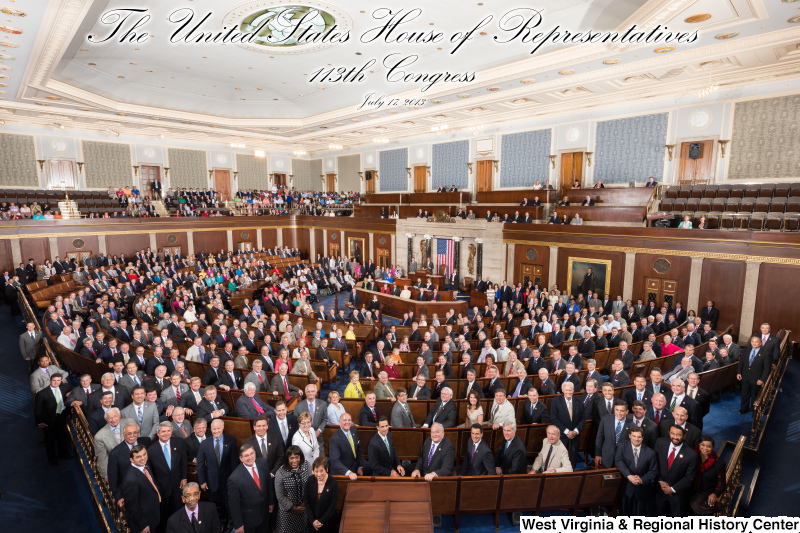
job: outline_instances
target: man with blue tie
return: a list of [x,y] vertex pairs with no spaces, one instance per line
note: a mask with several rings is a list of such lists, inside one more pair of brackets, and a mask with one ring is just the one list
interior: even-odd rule
[[751,339],[751,349],[749,354],[743,353],[738,363],[737,378],[741,383],[742,394],[740,414],[746,414],[750,409],[750,405],[751,399],[754,403],[759,395],[762,387],[768,376],[771,369],[771,356],[762,353],[761,337],[754,335]]
[[168,518],[181,506],[180,492],[187,483],[188,462],[185,444],[183,438],[172,437],[172,422],[166,421],[159,424],[156,441],[150,444],[147,450],[148,465],[152,471],[152,476],[161,498],[160,515],[161,522],[160,530],[164,531]]
[[614,413],[611,415],[605,415],[601,420],[595,443],[595,466],[601,468],[613,468],[615,465],[616,449],[628,440],[627,428],[633,423],[627,420],[628,408],[624,401],[616,399],[613,407]]
[[228,479],[239,462],[238,455],[236,451],[236,437],[224,434],[224,420],[214,419],[211,423],[212,438],[207,438],[200,444],[196,462],[196,472],[202,489],[210,491],[210,500],[216,505],[221,524],[227,525],[229,520],[228,505]]

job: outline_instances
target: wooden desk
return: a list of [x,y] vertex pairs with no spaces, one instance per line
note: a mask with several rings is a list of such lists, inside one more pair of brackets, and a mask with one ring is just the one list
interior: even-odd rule
[[340,527],[341,533],[373,533],[382,531],[386,533],[433,533],[433,515],[431,501],[430,484],[418,482],[405,483],[376,482],[372,483],[351,483],[347,485]]
[[[641,187],[626,187],[622,188],[609,188],[593,189],[595,188],[571,189],[568,191],[567,195],[571,204],[576,204],[580,205],[588,195],[594,200],[596,204],[607,203],[630,206],[642,205],[646,205],[654,193],[655,188]],[[564,198],[562,197],[555,200],[556,202]]]
[[395,193],[372,193],[364,196],[364,202],[367,204],[387,204],[395,206],[399,204],[409,204],[409,194]]
[[550,203],[557,200],[557,191],[550,189],[535,190],[531,189],[527,190],[501,191],[491,191],[479,192],[477,195],[477,204],[507,204],[509,203],[519,205],[525,197],[532,201],[535,197],[539,198],[542,204]]
[[373,295],[377,295],[378,299],[381,304],[381,312],[387,315],[402,318],[403,314],[412,311],[416,317],[424,314],[429,317],[435,312],[439,317],[444,317],[447,311],[452,308],[457,313],[461,313],[466,316],[468,310],[468,306],[467,302],[462,300],[452,301],[441,301],[437,302],[425,301],[423,302],[399,297],[372,291],[356,288],[357,293],[360,295],[362,302],[371,302]]
[[580,213],[581,217],[584,221],[601,222],[619,222],[642,223],[646,215],[646,206],[604,206],[601,204],[593,206],[585,206],[573,205],[565,207],[554,207],[553,209],[561,216],[566,213],[570,221],[573,219],[576,213]]
[[[411,292],[412,299],[416,299],[421,290],[414,287],[411,287],[409,282],[407,282],[403,285],[388,283],[389,284],[378,282],[374,283],[379,289],[385,285],[392,287],[396,286],[402,289],[407,287]],[[455,291],[451,291],[443,290],[434,283],[434,288],[439,289],[438,294],[442,301],[455,301]],[[425,291],[430,299],[431,291]]]
[[429,281],[437,288],[441,291],[444,287],[445,283],[445,278],[446,277],[428,273],[428,270],[420,270],[408,274],[409,278],[399,278],[394,281],[401,287],[417,284],[418,279],[422,279],[422,281],[427,283]]
[[410,194],[410,201],[411,205],[430,203],[428,204],[438,204],[461,205],[468,204],[470,201],[471,193],[469,192],[441,193],[432,192],[428,193],[414,193]]

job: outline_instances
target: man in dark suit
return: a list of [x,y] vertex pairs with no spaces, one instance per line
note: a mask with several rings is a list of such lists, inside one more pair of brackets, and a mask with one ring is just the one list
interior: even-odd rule
[[239,451],[239,458],[241,462],[229,476],[227,489],[228,495],[227,505],[230,513],[232,526],[237,532],[256,533],[265,533],[269,532],[270,515],[274,510],[273,497],[273,485],[266,458],[256,458],[256,451],[252,445],[244,443]]
[[713,300],[708,300],[706,307],[700,309],[700,317],[703,324],[707,323],[707,322],[711,324],[711,330],[716,329],[717,323],[719,319],[719,312],[716,308]]
[[389,430],[389,420],[384,416],[380,416],[377,428],[378,432],[371,439],[368,447],[369,465],[372,470],[373,475],[377,476],[396,477],[401,477],[405,476],[405,471],[401,465],[394,447],[392,436]]
[[340,419],[340,430],[330,437],[329,444],[330,474],[335,475],[345,475],[356,481],[357,476],[370,475],[371,469],[364,459],[357,431],[352,425],[352,419],[349,413],[344,413]]
[[463,461],[459,467],[457,473],[462,476],[487,475],[494,475],[496,471],[494,459],[492,452],[488,445],[483,440],[483,430],[481,424],[474,424],[471,428],[471,440],[468,442]]
[[672,426],[669,430],[669,438],[662,438],[657,441],[655,450],[657,457],[659,469],[658,482],[655,499],[657,515],[679,517],[687,516],[689,511],[689,500],[692,493],[692,487],[697,470],[698,456],[684,441],[685,432],[680,426]]
[[161,506],[160,516],[161,530],[165,528],[168,517],[180,507],[180,492],[187,482],[188,461],[184,439],[179,437],[172,437],[172,422],[166,421],[159,424],[156,440],[147,448],[148,462],[155,483],[161,498],[160,502]]
[[148,452],[144,445],[136,445],[129,451],[129,458],[131,465],[121,485],[128,525],[131,531],[140,532],[149,529],[150,532],[157,532],[161,521],[161,501],[163,497],[154,480],[154,476],[148,464]]
[[230,409],[223,401],[218,399],[216,387],[209,385],[204,390],[204,394],[203,398],[197,406],[196,417],[201,417],[206,419],[209,423],[214,419],[230,414]]
[[57,465],[57,457],[68,459],[70,455],[67,439],[67,419],[68,411],[66,402],[68,397],[71,393],[69,385],[62,382],[62,375],[53,373],[50,378],[50,385],[37,393],[35,399],[35,417],[38,427],[44,430],[45,442],[48,459],[51,465]]
[[550,422],[550,418],[548,410],[544,402],[540,402],[538,391],[532,386],[527,392],[527,398],[524,403],[520,422],[522,425],[533,424],[548,423]]
[[181,492],[181,496],[184,506],[173,514],[168,520],[166,533],[218,533],[220,529],[220,522],[215,507],[209,503],[200,501],[200,488],[197,483],[191,482],[186,485]]
[[270,418],[264,416],[260,416],[254,420],[254,434],[244,442],[251,444],[256,450],[257,457],[267,459],[268,466],[270,471],[273,475],[281,467],[284,456],[284,448],[280,436],[268,431],[270,422]]
[[624,401],[616,399],[613,407],[614,411],[614,415],[606,415],[601,418],[595,441],[595,466],[602,468],[613,468],[616,455],[617,448],[627,441],[627,430],[631,423],[627,420],[628,408]]
[[497,450],[494,456],[495,468],[496,475],[509,474],[527,474],[527,453],[525,445],[522,441],[516,434],[516,423],[507,423],[502,428],[504,440]]
[[216,504],[218,514],[221,522],[227,524],[229,520],[229,514],[227,508],[228,495],[227,490],[229,476],[238,464],[238,456],[236,452],[236,437],[224,434],[224,420],[216,419],[211,422],[211,437],[205,439],[201,444],[198,451],[196,463],[196,470],[201,489],[210,491],[210,500]]
[[268,430],[274,433],[277,438],[281,438],[284,450],[291,445],[293,436],[299,427],[297,417],[293,414],[287,414],[287,408],[286,404],[282,399],[275,403],[275,416],[270,422]]
[[567,449],[574,469],[577,462],[577,452],[580,439],[578,435],[584,428],[586,421],[582,402],[573,397],[574,391],[573,383],[567,382],[562,383],[562,395],[553,399],[550,406],[550,412],[551,422],[559,428],[560,437],[562,442]]
[[643,430],[639,427],[633,426],[628,429],[629,442],[625,442],[617,446],[615,465],[625,478],[625,482],[621,497],[621,514],[625,516],[646,516],[648,502],[653,498],[655,488],[654,483],[658,475],[658,462],[656,454],[644,441]]
[[751,350],[742,350],[737,369],[737,378],[741,383],[742,392],[740,414],[749,413],[751,400],[755,402],[759,395],[762,387],[766,381],[771,370],[771,365],[778,361],[762,346],[763,330],[761,337],[753,336],[751,340]]
[[199,451],[199,446],[207,437],[208,424],[204,418],[199,417],[195,419],[193,426],[193,432],[184,440],[187,448],[187,459],[192,462],[195,462]]
[[118,503],[123,499],[122,484],[126,477],[127,473],[131,466],[130,455],[131,450],[135,445],[149,446],[152,440],[147,437],[139,437],[139,428],[137,424],[131,423],[122,428],[122,432],[123,442],[112,449],[108,456],[107,473],[107,480],[115,501]]
[[[780,339],[771,333],[771,326],[767,323],[763,323],[760,328],[760,335],[761,347],[764,355],[769,357],[770,361],[770,365],[774,367],[778,363],[780,356]],[[742,350],[742,354],[744,354],[744,350]]]
[[451,401],[452,397],[452,390],[448,387],[441,388],[440,396],[426,418],[423,427],[429,427],[436,423],[440,423],[446,428],[451,428],[456,426],[457,416],[457,409],[455,402]]
[[612,371],[609,376],[609,382],[613,385],[615,389],[626,386],[630,384],[630,379],[627,373],[623,369],[623,362],[618,359],[613,362],[612,367]]
[[653,392],[646,388],[647,383],[643,375],[637,375],[634,379],[634,387],[626,389],[623,394],[623,399],[627,404],[629,409],[632,409],[633,402],[637,400],[642,401],[646,404],[649,404],[652,396]]
[[652,449],[660,435],[660,428],[656,425],[654,421],[646,417],[647,408],[646,403],[636,400],[627,419],[631,422],[631,427],[640,427],[643,432],[644,444]]
[[444,437],[444,427],[440,424],[436,422],[431,427],[430,436],[426,439],[414,470],[411,475],[412,478],[423,477],[426,481],[430,481],[436,477],[452,475],[454,471],[455,455],[455,450],[454,446],[450,440]]
[[359,413],[359,419],[358,426],[377,427],[378,423],[378,417],[377,410],[375,406],[376,400],[376,394],[371,391],[366,393],[365,394],[365,403],[362,407]]
[[665,419],[661,421],[660,428],[660,436],[668,439],[670,428],[674,426],[680,426],[684,431],[684,443],[689,447],[693,449],[700,441],[701,433],[698,427],[688,422],[689,416],[686,408],[678,405],[672,413],[672,419]]
[[425,375],[420,373],[415,379],[416,383],[410,388],[408,396],[409,400],[431,400],[431,391],[426,382]]

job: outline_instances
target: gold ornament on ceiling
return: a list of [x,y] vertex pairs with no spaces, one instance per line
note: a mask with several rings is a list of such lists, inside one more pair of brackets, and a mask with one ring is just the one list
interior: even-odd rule
[[669,46],[665,47],[661,47],[654,50],[654,53],[659,53],[659,54],[663,53],[667,53],[671,52],[675,50],[675,47]]
[[458,94],[457,97],[463,99],[469,98],[472,95],[465,93],[461,93],[463,94]]
[[703,22],[711,18],[711,14],[705,13],[698,14],[685,18],[684,21],[686,23],[690,23],[690,24]]
[[443,103],[443,100],[432,100],[431,102],[434,104],[439,104]]
[[26,17],[27,13],[23,11],[18,9],[5,6],[0,6],[0,12],[7,15],[11,16],[22,17]]
[[498,87],[494,86],[496,87],[491,87],[487,88],[487,91],[492,92],[500,91],[501,89],[501,87]]
[[19,48],[19,44],[8,41],[0,40],[0,47],[5,48]]
[[536,79],[532,78],[527,78],[520,81],[521,84],[528,84],[535,83],[536,81]]
[[612,65],[617,64],[621,62],[621,59],[616,58],[614,59],[610,59],[603,61],[603,64],[608,65]]
[[0,33],[5,33],[9,34],[20,35],[23,33],[20,29],[10,26],[4,25],[0,25]]
[[740,35],[740,32],[726,32],[728,33],[723,33],[715,35],[715,39],[720,40],[725,40],[734,38]]
[[561,75],[570,75],[575,73],[575,70],[573,69],[566,69],[559,71],[560,76]]

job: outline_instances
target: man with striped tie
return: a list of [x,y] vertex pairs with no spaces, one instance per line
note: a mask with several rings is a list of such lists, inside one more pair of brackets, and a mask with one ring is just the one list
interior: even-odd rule
[[595,442],[595,465],[598,467],[610,468],[614,467],[614,463],[617,447],[621,445],[628,440],[627,431],[628,427],[633,423],[627,420],[628,409],[627,405],[623,400],[615,399],[613,407],[614,413],[611,415],[605,415],[601,420]]

